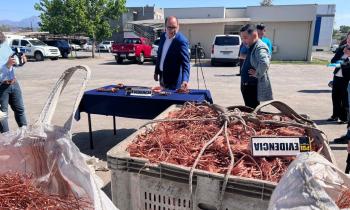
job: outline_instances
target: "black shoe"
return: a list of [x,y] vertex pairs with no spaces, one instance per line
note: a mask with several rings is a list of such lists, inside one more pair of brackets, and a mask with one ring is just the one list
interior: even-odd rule
[[341,137],[334,139],[333,144],[347,144],[348,142],[348,138],[345,136],[341,136]]
[[338,118],[334,117],[330,117],[330,118],[326,120],[329,122],[337,122],[338,120]]
[[340,120],[339,119],[338,124],[347,124],[349,122],[341,120]]

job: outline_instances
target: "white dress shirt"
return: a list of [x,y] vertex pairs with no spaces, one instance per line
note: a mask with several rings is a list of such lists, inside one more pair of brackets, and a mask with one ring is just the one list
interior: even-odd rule
[[13,67],[7,68],[7,62],[9,58],[13,53],[12,49],[10,48],[6,42],[1,44],[0,45],[0,83],[6,80],[11,80],[15,79],[14,70],[15,68]]
[[175,36],[171,38],[170,39],[166,33],[165,35],[166,39],[163,46],[161,54],[160,66],[158,67],[160,67],[160,71],[161,71],[165,70],[163,69],[165,58],[169,49],[170,46],[175,37]]

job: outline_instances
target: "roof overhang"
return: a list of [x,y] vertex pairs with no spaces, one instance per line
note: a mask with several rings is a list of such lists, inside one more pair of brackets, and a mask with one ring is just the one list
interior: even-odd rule
[[[203,19],[179,19],[179,24],[183,25],[198,24],[208,24],[223,23],[246,22],[250,22],[250,18],[207,18]],[[164,25],[164,20],[158,20],[151,19],[147,20],[144,20],[127,22],[130,24],[140,25],[152,27],[159,27],[160,23],[162,25]]]

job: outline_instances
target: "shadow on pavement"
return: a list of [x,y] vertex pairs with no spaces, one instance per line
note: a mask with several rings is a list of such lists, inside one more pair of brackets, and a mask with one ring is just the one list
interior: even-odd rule
[[332,123],[332,121],[328,121],[325,119],[323,120],[312,120],[318,125],[331,125],[332,124],[337,125],[338,123],[333,121]]
[[314,94],[317,93],[315,94],[326,93],[330,93],[333,91],[328,89],[326,90],[300,90],[297,92],[304,93],[310,93]]
[[347,150],[347,144],[333,144],[333,142],[330,142],[330,146],[331,150],[339,151],[340,150]]
[[111,194],[111,182],[108,182],[102,189],[103,192],[111,199],[112,199]]
[[239,78],[239,75],[237,74],[225,74],[227,75],[223,74],[221,75],[213,75],[216,77],[233,77],[238,76]]
[[93,131],[93,137],[94,149],[92,150],[90,149],[89,132],[84,132],[76,133],[73,137],[73,141],[77,146],[80,150],[83,153],[90,156],[94,156],[102,160],[106,161],[107,159],[107,152],[116,145],[125,139],[130,135],[136,131],[136,129],[117,129],[117,135],[113,136],[113,132],[112,128],[107,130],[101,130]]
[[115,61],[111,61],[98,64],[101,65],[117,65],[121,66],[126,65],[138,65],[142,66],[143,65],[148,66],[152,66],[153,64],[153,66],[155,65],[151,62],[144,62],[143,64],[139,64],[134,61],[132,61],[126,60],[128,61],[123,61],[123,63],[121,64],[119,64]]

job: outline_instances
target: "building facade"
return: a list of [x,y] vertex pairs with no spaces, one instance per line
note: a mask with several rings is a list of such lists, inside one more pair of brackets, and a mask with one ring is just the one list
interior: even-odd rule
[[[213,40],[215,35],[226,34],[239,34],[239,30],[244,24],[251,23],[255,24],[262,23],[267,26],[267,37],[273,42],[274,50],[272,57],[273,60],[295,60],[310,61],[312,58],[312,50],[319,49],[327,50],[331,47],[335,10],[335,5],[325,5],[309,4],[307,5],[286,5],[264,6],[252,6],[241,8],[209,7],[189,8],[163,8],[164,17],[171,16],[175,16],[179,18],[180,26],[180,31],[187,36],[191,45],[197,44],[199,42],[204,49],[207,57],[210,57]],[[129,23],[137,25],[149,26],[159,24],[164,24],[164,20],[156,19],[149,19],[140,21],[133,21]]]

